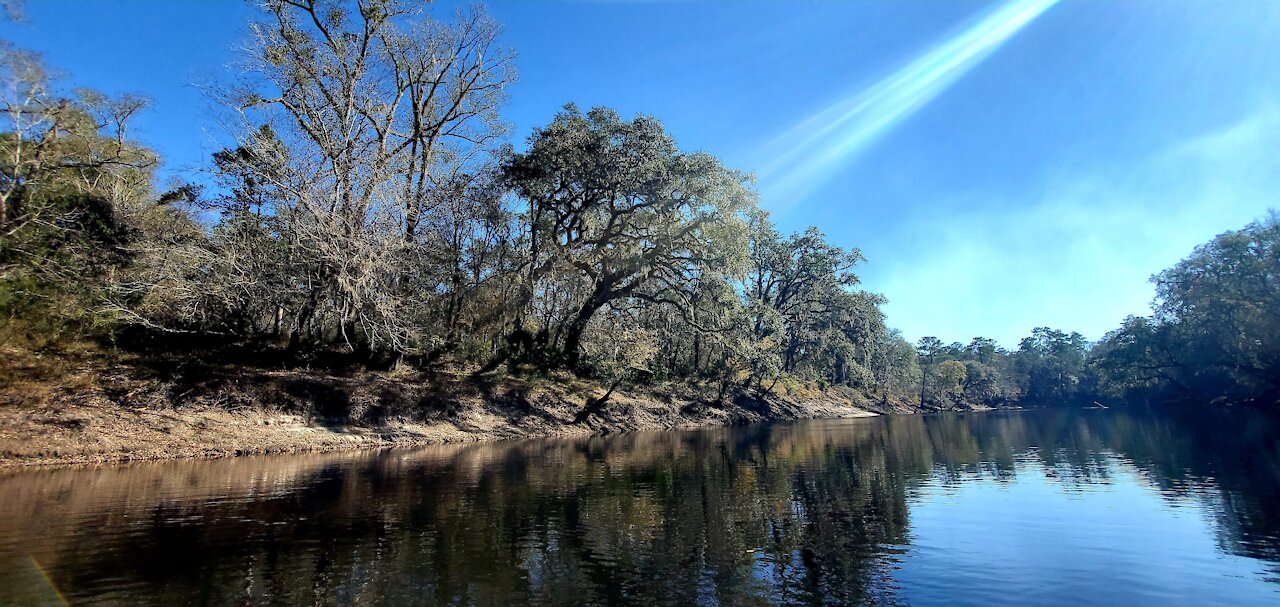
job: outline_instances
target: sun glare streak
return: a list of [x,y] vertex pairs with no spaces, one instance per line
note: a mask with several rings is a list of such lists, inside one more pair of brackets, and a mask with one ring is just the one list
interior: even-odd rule
[[891,128],[930,101],[997,49],[1003,43],[1055,4],[1059,0],[1009,0],[976,20],[969,26],[934,46],[902,68],[875,84],[818,112],[790,129],[767,145],[764,151],[773,157],[762,170],[760,181],[766,200],[776,203],[801,199],[830,178],[837,169]]
[[47,572],[33,556],[29,556],[30,563],[36,571],[44,584],[46,589],[52,594],[52,599],[46,602],[49,604],[56,604],[66,606],[70,604],[57,587]]

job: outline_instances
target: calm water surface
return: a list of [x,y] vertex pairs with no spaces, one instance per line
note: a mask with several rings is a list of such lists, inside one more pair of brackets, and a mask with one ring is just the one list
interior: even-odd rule
[[666,604],[693,605],[835,604],[954,605],[1280,605],[1280,422],[1246,411],[1177,416],[1114,411],[1055,411],[859,419],[686,432],[642,433],[581,440],[541,440],[431,449],[11,472],[0,477],[0,604],[147,605],[493,605]]

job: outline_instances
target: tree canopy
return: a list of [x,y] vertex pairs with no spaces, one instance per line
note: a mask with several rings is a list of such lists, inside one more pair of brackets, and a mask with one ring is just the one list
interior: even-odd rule
[[950,344],[929,336],[912,345],[885,318],[885,296],[863,289],[857,271],[865,260],[858,249],[832,242],[816,226],[785,234],[758,205],[750,177],[704,152],[684,150],[656,117],[568,105],[517,149],[502,142],[509,130],[499,113],[515,74],[514,53],[499,44],[499,26],[477,8],[437,21],[419,0],[268,0],[252,26],[243,76],[217,96],[232,111],[234,144],[211,155],[211,182],[158,189],[152,180],[159,156],[132,139],[128,122],[146,106],[141,98],[64,90],[33,53],[0,47],[0,109],[8,119],[0,141],[0,339],[41,344],[69,336],[106,338],[126,329],[251,343],[277,353],[282,363],[303,365],[325,353],[341,353],[370,368],[529,373],[569,372],[616,387],[630,378],[685,382],[716,400],[767,395],[781,386],[847,390],[869,400],[934,409],[1175,398],[1275,404],[1280,393],[1280,215],[1222,234],[1154,278],[1157,293],[1152,317],[1133,317],[1092,345],[1079,333],[1037,327],[1011,351],[985,337]]

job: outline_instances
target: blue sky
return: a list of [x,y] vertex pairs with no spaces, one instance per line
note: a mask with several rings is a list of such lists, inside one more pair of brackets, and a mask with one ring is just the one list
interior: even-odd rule
[[[520,76],[505,112],[519,141],[567,102],[659,116],[684,148],[713,152],[735,168],[757,173],[762,202],[785,230],[817,225],[839,244],[860,247],[870,261],[861,270],[864,287],[887,294],[889,321],[912,339],[934,334],[949,342],[987,335],[1011,347],[1034,326],[1050,325],[1098,338],[1128,314],[1146,314],[1153,291],[1147,279],[1214,235],[1260,217],[1280,199],[1280,2],[1148,0],[875,1],[719,2],[623,0],[540,2],[511,0],[487,4],[518,55]],[[136,136],[163,153],[170,176],[196,169],[226,140],[199,85],[228,79],[253,8],[235,1],[101,0],[41,0],[27,3],[27,23],[0,25],[0,37],[43,54],[72,83],[111,92],[138,92],[155,104],[138,122]],[[435,13],[445,16],[462,3],[439,2]],[[1000,16],[1023,9],[1016,23]]]

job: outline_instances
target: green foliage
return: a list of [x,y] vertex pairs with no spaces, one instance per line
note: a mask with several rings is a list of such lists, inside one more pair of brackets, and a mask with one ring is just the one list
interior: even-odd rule
[[952,408],[959,405],[995,407],[1017,402],[1022,392],[1020,384],[1025,381],[1025,373],[1015,367],[1016,354],[1008,352],[989,339],[975,336],[967,346],[957,343],[947,345],[935,337],[927,337],[920,340],[917,350],[923,374],[920,390],[920,407]]
[[0,78],[5,85],[0,96],[12,130],[0,134],[0,322],[4,323],[0,339],[42,347],[98,331],[107,315],[104,303],[109,274],[129,261],[129,246],[135,236],[140,209],[145,206],[156,155],[126,139],[127,120],[144,105],[137,97],[111,99],[85,89],[68,96],[56,91],[37,55],[0,46]]
[[687,306],[693,286],[704,276],[722,273],[736,262],[733,245],[742,229],[740,214],[752,201],[741,174],[725,169],[718,160],[704,153],[682,154],[657,120],[642,116],[626,122],[611,110],[599,108],[584,114],[570,105],[547,126],[534,132],[527,152],[513,155],[503,165],[504,179],[528,206],[522,217],[527,233],[524,263],[528,268],[516,314],[517,331],[524,331],[533,310],[545,310],[536,341],[563,354],[554,364],[578,367],[584,333],[598,310],[639,300],[654,305]]
[[1024,400],[1033,403],[1051,404],[1055,403],[1074,402],[1082,396],[1081,385],[1085,379],[1086,369],[1085,361],[1088,343],[1083,336],[1075,332],[1069,334],[1046,327],[1040,327],[1033,330],[1032,335],[1022,340],[1018,351],[1014,356],[1014,363],[1021,376],[1021,388]]
[[1196,250],[1184,260],[1153,278],[1157,291],[1153,318],[1128,318],[1122,326],[1105,337],[1094,353],[1093,363],[1100,373],[1100,389],[1115,397],[1152,396],[1273,404],[1280,401],[1280,216],[1273,212],[1264,220],[1222,234]]
[[784,235],[757,206],[749,178],[706,153],[682,151],[656,118],[569,106],[531,136],[522,152],[499,145],[507,129],[497,114],[514,71],[509,53],[497,47],[497,27],[480,12],[460,13],[456,23],[435,22],[413,2],[266,3],[247,55],[254,87],[230,95],[246,117],[236,145],[212,155],[217,184],[207,192],[188,184],[158,196],[151,181],[157,155],[127,138],[127,122],[146,105],[138,98],[55,91],[38,56],[0,47],[1,101],[12,125],[0,138],[0,340],[40,345],[126,325],[160,331],[222,336],[284,349],[294,362],[325,351],[345,350],[372,365],[450,366],[467,369],[565,370],[617,382],[633,374],[715,385],[717,400],[813,386],[851,388],[886,402],[917,401],[920,407],[1080,404],[1093,399],[1187,398],[1276,403],[1280,388],[1280,215],[1221,235],[1156,278],[1155,316],[1129,319],[1091,348],[1080,334],[1038,327],[1011,352],[980,336],[963,345],[925,336],[914,347],[885,323],[883,296],[858,289],[861,252],[830,243],[816,227]]
[[784,374],[827,383],[870,389],[877,379],[871,367],[876,349],[885,343],[880,338],[886,331],[880,306],[885,302],[882,296],[851,289],[859,280],[852,270],[863,258],[857,249],[847,250],[830,244],[816,228],[787,236],[778,233],[762,210],[751,214],[747,244],[748,266],[740,288],[745,297],[756,352],[750,362],[749,382],[773,381]]
[[968,376],[965,364],[955,360],[947,360],[938,365],[938,389],[946,398],[959,399],[963,394]]
[[870,365],[878,394],[885,401],[891,396],[905,397],[913,393],[921,381],[921,370],[915,350],[907,340],[896,330],[891,329],[878,336],[872,351],[872,359]]

